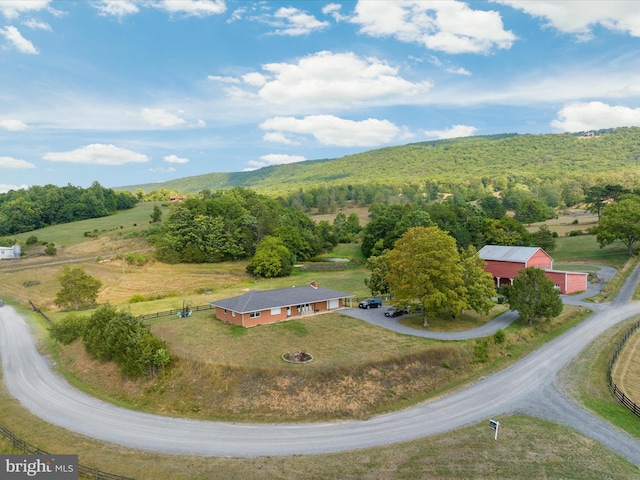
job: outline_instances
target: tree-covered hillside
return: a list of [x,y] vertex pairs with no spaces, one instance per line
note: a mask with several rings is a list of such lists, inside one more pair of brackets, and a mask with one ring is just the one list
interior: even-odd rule
[[639,182],[640,128],[633,127],[598,131],[593,138],[583,138],[577,134],[520,135],[512,134],[470,137],[448,140],[423,142],[374,150],[331,160],[317,160],[263,168],[255,171],[230,173],[213,173],[179,179],[157,184],[130,185],[119,189],[150,191],[164,189],[186,193],[231,188],[235,186],[249,187],[261,193],[284,194],[319,186],[380,184],[378,185],[437,184],[442,189],[454,190],[458,187],[470,188],[474,185],[500,190],[518,183],[534,186],[552,180],[577,179],[585,188],[597,184],[618,184],[631,188]]

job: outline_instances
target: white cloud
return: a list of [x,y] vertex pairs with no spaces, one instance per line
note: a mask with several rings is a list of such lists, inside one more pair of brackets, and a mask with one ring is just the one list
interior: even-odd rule
[[240,84],[241,80],[237,78],[228,76],[220,76],[210,75],[206,78],[211,81],[215,81],[223,83],[236,84]]
[[68,152],[52,152],[46,153],[43,157],[45,160],[83,164],[93,164],[113,166],[123,165],[129,163],[143,163],[149,161],[149,158],[145,155],[109,144],[91,144]]
[[163,159],[165,162],[170,163],[181,164],[185,164],[189,162],[189,158],[183,158],[179,157],[174,154],[166,156],[164,156]]
[[52,31],[52,29],[50,25],[45,22],[40,21],[33,19],[29,19],[21,23],[29,28],[36,30]]
[[1,127],[9,131],[22,131],[27,129],[28,125],[20,120],[10,119],[6,119],[4,120],[0,120],[0,127]]
[[340,13],[342,6],[339,4],[331,3],[322,8],[322,14],[333,16],[334,20],[338,22],[341,21],[349,19]]
[[38,54],[38,51],[34,45],[28,40],[24,38],[16,27],[12,26],[7,26],[0,29],[0,35],[4,36],[19,52],[27,54]]
[[176,169],[172,167],[158,167],[156,168],[149,168],[148,171],[153,172],[167,173],[171,173],[176,171]]
[[138,6],[134,0],[101,0],[100,2],[94,3],[95,8],[98,10],[100,15],[107,16],[115,16],[121,18],[128,15],[135,14],[139,12]]
[[246,74],[242,76],[243,83],[256,87],[260,87],[266,84],[268,80],[264,75],[258,72],[251,72],[253,73]]
[[19,186],[6,184],[0,184],[0,194],[2,193],[6,193],[12,190],[25,190],[29,189],[27,185],[23,185]]
[[444,139],[465,137],[472,136],[476,132],[477,128],[472,126],[460,125],[454,125],[447,129],[442,130],[438,130],[424,131],[422,132],[428,137],[434,137],[438,139]]
[[284,144],[289,145],[300,145],[300,142],[299,142],[287,137],[283,132],[268,132],[263,135],[263,140],[271,142]]
[[180,125],[186,123],[185,120],[161,108],[154,109],[150,108],[144,108],[141,112],[141,118],[147,123],[154,126],[165,127],[170,127]]
[[226,10],[226,6],[224,0],[159,0],[153,5],[172,14],[183,14],[187,16],[197,16],[201,17],[206,16],[224,13]]
[[271,75],[267,82],[258,92],[259,96],[269,104],[291,104],[296,105],[307,104],[320,105],[343,108],[367,102],[398,103],[421,97],[432,87],[432,83],[425,81],[414,83],[404,79],[398,75],[398,69],[376,58],[363,58],[351,53],[333,53],[326,50],[302,58],[298,63],[275,63],[263,65],[263,69]]
[[307,160],[304,156],[298,155],[276,154],[269,154],[261,157],[260,156],[260,160],[252,160],[247,163],[254,168],[259,168],[267,166],[276,165],[295,163]]
[[313,16],[293,7],[282,7],[277,10],[273,16],[276,22],[272,22],[276,29],[273,33],[277,35],[294,36],[306,35],[314,31],[323,29],[329,26],[329,22],[324,21],[320,21]]
[[625,0],[593,0],[586,2],[577,2],[562,0],[539,0],[533,1],[511,0],[493,0],[523,11],[533,16],[545,18],[548,25],[566,33],[577,34],[580,38],[587,40],[592,37],[592,27],[599,25],[610,30],[627,33],[633,36],[640,36],[640,10],[636,2]]
[[12,158],[13,157],[0,157],[0,168],[24,169],[28,169],[35,168],[33,164],[24,160]]
[[[350,147],[361,146],[375,146],[387,143],[398,137],[401,133],[401,129],[387,120],[368,119],[361,121],[355,121],[344,119],[330,115],[315,115],[298,119],[294,117],[276,117],[265,121],[259,125],[261,129],[275,132],[285,139],[285,144],[295,141],[286,134],[301,135],[311,135],[322,144],[327,145]],[[277,139],[277,135],[269,138],[272,142]]]
[[375,37],[393,37],[402,42],[422,44],[429,49],[455,54],[464,53],[488,53],[494,49],[509,49],[516,38],[512,31],[505,30],[499,13],[494,11],[473,10],[467,3],[456,1],[441,1],[437,2],[413,0],[375,1],[359,0],[351,21],[360,25],[360,32]]
[[471,72],[462,67],[454,68],[447,68],[447,72],[459,75],[467,76],[471,76]]
[[562,108],[557,114],[557,119],[551,122],[552,127],[563,132],[577,132],[607,128],[635,126],[640,126],[640,108],[631,108],[623,106],[613,106],[597,101],[585,103],[573,103]]
[[47,8],[51,0],[2,0],[0,3],[0,12],[7,18],[11,19],[18,18],[22,13],[41,10]]

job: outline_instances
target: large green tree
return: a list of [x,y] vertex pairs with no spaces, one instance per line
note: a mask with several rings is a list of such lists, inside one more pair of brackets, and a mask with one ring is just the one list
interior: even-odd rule
[[519,272],[512,284],[505,287],[505,295],[510,306],[510,309],[518,312],[522,322],[532,326],[534,320],[543,318],[548,319],[556,317],[562,312],[563,306],[559,291],[554,284],[546,275],[543,269],[533,267],[527,267]]
[[475,311],[487,315],[494,305],[493,298],[496,294],[495,284],[492,274],[485,272],[486,262],[480,258],[476,250],[472,245],[461,251],[460,257],[463,269],[463,280],[466,291],[466,296],[468,307]]
[[626,195],[618,202],[607,205],[602,211],[599,224],[595,229],[597,240],[601,247],[608,245],[617,240],[621,241],[627,248],[629,256],[632,255],[634,246],[640,238],[640,196],[634,195]]
[[428,326],[428,317],[437,315],[446,310],[455,316],[468,306],[463,277],[463,269],[454,239],[445,232],[436,227],[412,227],[395,244],[389,255],[389,271],[386,277],[387,282],[396,302],[402,305],[418,305],[422,308],[424,316],[424,324]]
[[89,306],[95,304],[102,282],[86,273],[84,267],[71,268],[68,266],[64,266],[62,274],[58,277],[62,288],[57,293],[54,303],[61,307],[67,307],[77,311],[84,306]]
[[271,278],[287,276],[291,274],[293,270],[293,258],[294,256],[281,239],[273,236],[267,236],[262,239],[257,248],[254,257],[247,267],[248,273],[257,276],[265,278]]
[[386,277],[389,271],[389,250],[386,250],[377,256],[371,256],[367,261],[367,266],[371,272],[370,277],[364,279],[364,282],[374,296],[389,293],[389,285],[387,284]]

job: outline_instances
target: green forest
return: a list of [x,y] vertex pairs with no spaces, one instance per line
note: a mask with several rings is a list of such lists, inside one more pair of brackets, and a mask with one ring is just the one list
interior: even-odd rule
[[315,160],[263,168],[249,172],[212,173],[169,181],[159,184],[132,185],[120,188],[140,194],[161,190],[188,193],[242,186],[259,192],[290,199],[297,206],[322,208],[345,199],[364,205],[405,197],[434,199],[443,194],[459,194],[467,200],[480,198],[488,193],[527,186],[532,191],[560,190],[567,205],[575,202],[581,191],[598,184],[617,184],[633,189],[640,177],[638,163],[640,159],[640,127],[598,130],[592,138],[581,138],[581,134],[505,134],[423,142],[372,150],[335,159]]

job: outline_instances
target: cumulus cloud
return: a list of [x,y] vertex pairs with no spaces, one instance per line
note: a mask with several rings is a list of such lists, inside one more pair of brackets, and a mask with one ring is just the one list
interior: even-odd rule
[[159,0],[153,4],[158,8],[164,10],[172,14],[183,14],[186,16],[194,16],[201,17],[224,13],[226,10],[226,5],[224,0]]
[[25,190],[29,189],[27,185],[23,185],[19,186],[6,184],[0,184],[0,194],[10,192],[8,191],[15,190]]
[[307,160],[304,156],[298,155],[276,154],[269,154],[263,156],[258,160],[252,160],[247,163],[252,167],[248,170],[274,165],[277,165],[295,163]]
[[12,158],[13,157],[0,157],[0,168],[23,169],[27,169],[36,168],[33,164],[24,160]]
[[91,144],[68,152],[51,152],[47,153],[42,157],[46,160],[58,162],[65,162],[83,164],[93,164],[113,166],[123,165],[129,163],[143,163],[149,161],[149,158],[145,155],[109,144]]
[[321,30],[329,26],[329,22],[318,20],[313,16],[293,7],[282,7],[274,13],[272,24],[276,29],[273,33],[277,35],[290,36],[295,36],[306,35],[314,31]]
[[414,83],[399,76],[397,68],[373,57],[367,58],[359,57],[353,53],[333,53],[325,50],[302,58],[296,63],[273,63],[264,65],[266,82],[259,90],[258,95],[269,104],[311,104],[343,108],[367,102],[377,102],[392,101],[396,103],[421,97],[432,87],[432,83],[425,81]]
[[388,120],[369,119],[358,121],[344,119],[330,115],[312,115],[300,119],[293,117],[276,117],[265,121],[260,125],[260,129],[272,131],[278,135],[265,136],[265,140],[276,141],[280,138],[287,144],[296,141],[287,135],[312,135],[316,140],[325,145],[350,147],[361,146],[375,146],[387,143],[398,137],[401,133],[401,129]]
[[121,18],[128,15],[135,14],[139,12],[138,6],[134,0],[102,0],[92,5],[98,10],[100,15],[105,16],[115,16]]
[[7,26],[0,29],[0,34],[12,44],[19,52],[27,54],[38,54],[38,51],[34,45],[28,40],[24,38],[16,27],[12,26]]
[[141,112],[141,118],[147,123],[153,126],[164,127],[170,127],[180,125],[186,123],[185,120],[163,109],[159,108],[154,109],[152,108],[144,108]]
[[171,173],[176,171],[176,169],[172,167],[157,167],[155,168],[149,168],[148,171],[153,172],[167,173]]
[[351,18],[352,22],[360,25],[360,32],[375,37],[393,37],[402,42],[423,44],[428,49],[454,54],[468,53],[485,54],[495,49],[509,49],[516,38],[512,32],[504,29],[500,13],[493,11],[474,10],[466,3],[455,1],[429,2],[417,0],[371,1],[360,0],[355,9],[355,13]]
[[442,130],[438,130],[422,131],[426,136],[431,138],[444,139],[465,137],[472,136],[476,132],[477,128],[472,126],[462,125],[454,125],[447,129]]
[[0,11],[6,18],[13,19],[18,17],[22,14],[27,12],[38,11],[43,9],[47,9],[51,0],[2,0],[0,3]]
[[27,129],[28,125],[20,120],[12,119],[7,119],[3,120],[0,120],[0,127],[5,129],[9,131],[22,131]]
[[183,158],[179,157],[174,154],[166,156],[164,156],[163,159],[165,162],[170,163],[181,164],[185,164],[189,162],[189,158]]
[[625,0],[594,0],[587,2],[574,2],[562,0],[536,0],[535,2],[518,0],[493,0],[520,10],[530,15],[542,18],[546,20],[547,25],[566,33],[575,34],[585,41],[593,37],[592,28],[598,25],[611,30],[626,33],[635,36],[640,36],[640,11],[636,2]]
[[562,108],[557,115],[557,119],[551,122],[552,127],[563,132],[576,132],[618,127],[640,126],[640,108],[631,108],[619,105],[613,106],[597,101],[585,103],[573,103]]

